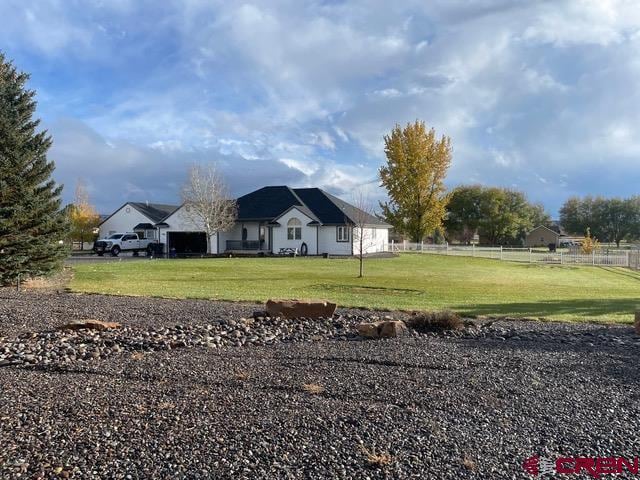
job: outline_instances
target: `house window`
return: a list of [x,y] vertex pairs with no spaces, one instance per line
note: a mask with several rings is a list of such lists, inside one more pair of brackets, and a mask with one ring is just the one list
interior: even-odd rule
[[337,241],[340,242],[348,242],[349,240],[349,230],[347,226],[338,226],[337,229]]
[[294,217],[290,219],[287,223],[287,240],[300,240],[302,237],[302,225],[300,220]]

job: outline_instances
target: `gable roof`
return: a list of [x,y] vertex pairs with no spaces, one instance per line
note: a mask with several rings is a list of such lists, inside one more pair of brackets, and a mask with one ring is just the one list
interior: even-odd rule
[[540,229],[544,229],[551,232],[555,235],[557,236],[561,236],[561,234],[553,229],[543,225],[539,225],[531,230],[528,234],[529,235],[533,234],[536,231]]
[[292,189],[286,186],[267,186],[238,198],[238,221],[274,221],[292,207],[296,207],[306,215],[324,225],[334,225],[355,224],[357,220],[364,216],[366,224],[384,227],[390,227],[385,222],[330,194],[318,188],[302,188]]
[[157,223],[172,213],[180,207],[176,205],[142,202],[126,202],[112,214],[101,219],[100,226],[126,206],[129,205],[136,209],[154,223]]
[[303,207],[302,203],[289,187],[283,186],[267,186],[245,195],[237,199],[238,215],[238,220],[243,221],[271,221],[283,213],[292,206],[296,206]]
[[150,219],[154,221],[154,223],[158,222],[165,218],[179,208],[179,206],[175,205],[141,202],[130,202],[128,203]]

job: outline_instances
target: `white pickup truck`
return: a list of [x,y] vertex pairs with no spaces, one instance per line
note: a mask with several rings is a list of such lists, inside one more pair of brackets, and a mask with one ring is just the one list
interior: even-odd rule
[[97,240],[94,244],[93,250],[98,256],[102,256],[106,253],[110,253],[113,256],[117,256],[122,252],[131,251],[136,255],[141,251],[150,251],[150,244],[154,243],[154,240],[141,238],[135,233],[115,233],[106,238]]

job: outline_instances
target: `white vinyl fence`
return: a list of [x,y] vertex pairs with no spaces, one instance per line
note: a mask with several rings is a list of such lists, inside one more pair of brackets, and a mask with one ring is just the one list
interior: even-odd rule
[[615,266],[635,268],[640,269],[640,252],[631,250],[605,251],[586,254],[565,251],[551,252],[528,248],[496,247],[484,247],[456,245],[443,245],[421,244],[403,242],[399,243],[391,242],[386,245],[386,250],[390,252],[409,252],[455,256],[460,256],[484,258],[516,262],[567,265]]

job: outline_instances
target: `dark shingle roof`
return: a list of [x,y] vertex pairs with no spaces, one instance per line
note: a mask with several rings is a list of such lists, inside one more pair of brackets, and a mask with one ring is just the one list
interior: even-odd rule
[[302,203],[289,187],[283,186],[267,186],[243,196],[237,199],[238,213],[238,220],[243,221],[272,220],[284,212],[292,206],[296,206],[303,207]]
[[138,202],[129,202],[129,204],[138,210],[144,215],[151,219],[155,223],[159,222],[168,216],[175,211],[179,207],[176,205],[160,204],[156,203]]
[[355,224],[364,219],[367,225],[389,226],[385,222],[330,194],[318,188],[302,188],[293,190],[318,218],[322,224],[343,224],[348,223]]
[[261,188],[238,199],[238,221],[273,221],[293,206],[297,208],[314,220],[326,225],[343,225],[347,223],[355,224],[360,214],[364,214],[368,225],[388,226],[385,222],[372,215],[367,214],[348,203],[318,188],[304,188],[292,189],[286,186],[271,186]]
[[101,216],[100,226],[101,225],[126,206],[130,205],[155,223],[159,222],[175,211],[179,207],[175,205],[162,204],[143,202],[127,202],[119,208],[112,214],[107,216]]

